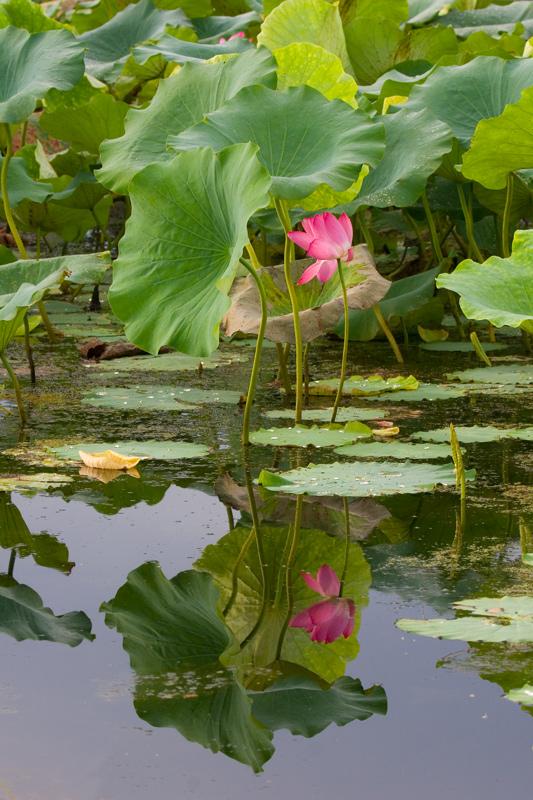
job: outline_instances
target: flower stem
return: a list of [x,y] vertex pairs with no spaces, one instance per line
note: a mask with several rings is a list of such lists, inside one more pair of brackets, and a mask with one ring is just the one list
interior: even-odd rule
[[285,566],[285,579],[286,595],[287,613],[285,622],[279,636],[277,648],[277,659],[281,658],[281,653],[286,632],[292,615],[293,607],[293,595],[291,581],[291,574],[300,539],[300,533],[303,503],[303,494],[296,497],[295,513],[292,528],[292,538],[290,548]]
[[349,339],[349,311],[346,285],[341,261],[339,258],[338,263],[338,273],[342,291],[344,315],[343,346],[339,384],[332,412],[331,423],[335,423],[338,410],[342,397],[344,382],[345,382]]
[[255,282],[257,286],[259,294],[261,307],[261,320],[258,332],[252,367],[243,418],[243,423],[241,439],[244,445],[249,445],[249,431],[251,410],[254,400],[258,376],[260,368],[262,349],[267,321],[267,300],[265,291],[261,280],[258,271],[261,267],[252,246],[248,244],[247,249],[252,263],[241,258],[241,262],[250,274]]
[[285,280],[292,307],[295,343],[296,374],[295,397],[295,423],[299,424],[302,420],[303,396],[303,349],[300,323],[298,299],[291,275],[291,264],[294,259],[294,245],[286,234],[290,231],[291,223],[286,204],[278,198],[274,198],[274,202],[277,213],[285,233],[284,262],[284,270]]
[[5,154],[3,159],[0,179],[1,193],[6,220],[17,247],[22,258],[27,259],[27,252],[15,222],[9,200],[7,183],[9,164],[13,155],[12,142],[12,135],[9,123],[2,123],[2,128],[5,135],[7,144]]
[[21,423],[25,425],[27,421],[20,385],[17,377],[13,369],[5,352],[0,350],[0,359],[11,380],[14,389]]
[[467,239],[469,248],[469,257],[473,255],[478,262],[482,263],[484,259],[475,239],[473,218],[471,204],[471,199],[467,200],[463,185],[457,184],[458,193],[466,228]]
[[349,509],[347,497],[342,497],[343,505],[343,509],[345,520],[345,548],[343,568],[340,582],[339,597],[342,597],[347,572],[349,555],[350,535],[350,530]]
[[502,222],[502,229],[501,233],[502,237],[502,257],[507,258],[511,255],[510,240],[510,218],[513,195],[513,175],[509,173],[507,180],[506,196]]
[[278,380],[280,380],[288,398],[291,395],[292,389],[287,368],[287,364],[284,346],[280,342],[276,342],[276,349],[279,363],[278,376]]
[[398,363],[403,364],[404,360],[401,352],[392,332],[389,327],[380,309],[379,303],[377,303],[371,308],[376,318],[392,349]]
[[438,264],[442,262],[444,258],[433,215],[430,208],[427,198],[426,193],[423,193],[421,198],[428,225],[435,257]]
[[245,460],[244,470],[252,520],[252,531],[254,534],[261,577],[262,589],[262,601],[259,615],[254,625],[240,645],[241,651],[251,641],[260,627],[266,612],[269,593],[268,578],[266,567],[266,560],[262,535],[255,497],[253,483],[249,469]]

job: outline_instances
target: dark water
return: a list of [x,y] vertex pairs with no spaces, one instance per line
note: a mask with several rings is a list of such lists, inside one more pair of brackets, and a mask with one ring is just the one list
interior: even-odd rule
[[[502,688],[533,682],[533,649],[477,646],[413,637],[393,625],[399,617],[452,616],[451,602],[465,597],[533,593],[533,571],[521,565],[519,525],[530,522],[531,503],[526,488],[530,484],[531,456],[524,442],[468,445],[468,464],[477,468],[478,480],[468,488],[466,525],[459,541],[456,530],[457,497],[450,492],[373,499],[353,508],[365,512],[367,522],[352,530],[371,573],[371,589],[360,607],[359,654],[347,664],[346,674],[359,678],[364,687],[383,686],[388,700],[388,714],[329,728],[309,739],[281,730],[274,732],[275,752],[260,774],[221,753],[215,754],[167,727],[154,727],[138,716],[132,703],[136,680],[118,632],[106,626],[100,604],[113,598],[131,571],[148,561],[158,561],[167,578],[189,568],[205,549],[228,532],[227,509],[214,492],[226,472],[240,485],[244,483],[239,441],[241,412],[237,407],[209,405],[198,412],[129,413],[79,406],[80,389],[96,385],[126,385],[134,379],[81,366],[72,342],[65,342],[52,354],[45,345],[36,346],[39,365],[60,370],[43,376],[34,394],[27,441],[78,436],[93,440],[173,437],[210,445],[212,452],[205,460],[145,463],[139,480],[124,476],[106,485],[86,478],[47,494],[28,496],[13,493],[12,498],[32,534],[46,531],[67,544],[74,567],[69,575],[39,565],[30,557],[15,559],[15,580],[32,587],[56,614],[82,609],[91,619],[96,639],[73,648],[46,641],[18,641],[0,635],[0,799],[10,800],[125,800],[191,798],[226,800],[251,797],[302,798],[418,798],[478,800],[529,799],[533,777],[533,720],[529,713],[504,698]],[[530,412],[525,395],[479,396],[438,403],[372,404],[387,408],[404,433],[446,424],[508,424],[527,421]],[[135,381],[244,390],[249,362],[220,370],[174,375],[159,373],[136,374]],[[450,368],[477,366],[471,357],[423,353],[413,346],[404,372],[427,380]],[[283,468],[318,460],[316,453],[252,447],[249,462],[254,477],[262,467]],[[397,372],[385,346],[372,344],[353,347],[351,372],[371,372],[378,366]],[[315,504],[304,508],[304,527],[324,527],[332,542],[340,542],[342,524],[338,507],[324,511]],[[326,344],[311,353],[311,370],[315,378],[336,373],[338,347]],[[257,409],[283,404],[277,389],[265,387],[274,375],[273,351],[267,350]],[[263,513],[277,524],[290,522],[294,504],[283,498]],[[2,450],[17,443],[18,429],[13,418],[3,418]],[[44,471],[4,457],[1,473]],[[8,570],[9,550],[0,550],[0,572]],[[255,426],[276,424],[256,413]],[[320,460],[334,460],[337,456],[320,450]]]

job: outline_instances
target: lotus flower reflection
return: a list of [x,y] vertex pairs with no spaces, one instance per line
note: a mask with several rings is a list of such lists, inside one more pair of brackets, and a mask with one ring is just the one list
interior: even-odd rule
[[287,234],[292,241],[306,251],[307,255],[318,260],[305,269],[298,281],[299,285],[305,284],[316,277],[320,282],[324,283],[330,279],[337,269],[339,259],[345,262],[350,262],[353,258],[352,248],[353,234],[352,224],[347,214],[343,213],[338,219],[330,211],[302,220],[303,231],[292,231]]
[[341,586],[340,580],[334,570],[325,563],[318,571],[315,579],[310,573],[302,573],[303,579],[311,589],[327,599],[311,606],[297,614],[290,621],[289,626],[302,628],[308,632],[313,642],[331,643],[341,637],[348,638],[351,634],[354,628],[355,605],[353,601],[340,596]]

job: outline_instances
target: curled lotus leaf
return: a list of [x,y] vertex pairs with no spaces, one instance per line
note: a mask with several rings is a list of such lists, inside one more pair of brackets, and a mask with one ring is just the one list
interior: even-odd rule
[[[328,283],[323,285],[316,281],[297,288],[300,310],[300,322],[303,342],[309,342],[333,330],[343,313],[343,303],[339,278],[336,274]],[[348,304],[351,309],[364,309],[369,308],[383,298],[389,289],[390,283],[378,273],[366,246],[361,245],[354,248],[354,259],[346,271]],[[262,274],[269,305],[269,316],[266,329],[266,337],[273,342],[294,342],[293,320],[282,267],[263,267]],[[261,314],[259,293],[253,278],[249,277],[235,282],[230,296],[232,304],[223,322],[225,335],[231,336],[237,333],[256,334],[259,329]],[[301,259],[291,266],[295,280],[310,263],[310,259]]]

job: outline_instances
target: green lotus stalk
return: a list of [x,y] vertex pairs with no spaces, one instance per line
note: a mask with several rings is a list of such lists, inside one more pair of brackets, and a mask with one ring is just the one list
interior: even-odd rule
[[244,458],[244,466],[245,478],[252,520],[252,528],[256,544],[258,560],[261,574],[262,592],[262,600],[260,612],[256,622],[241,644],[241,651],[252,640],[259,628],[264,618],[267,608],[267,603],[269,594],[269,590],[266,567],[266,559],[259,517],[256,504],[253,483],[247,464],[245,453]]
[[16,400],[20,418],[22,425],[26,424],[27,420],[20,384],[16,375],[5,352],[1,351],[0,354],[0,359],[11,380],[15,393]]
[[292,389],[287,368],[287,360],[288,352],[280,342],[276,342],[276,351],[277,353],[279,366],[277,379],[281,382],[287,396],[291,396]]
[[252,262],[241,259],[241,263],[251,275],[257,286],[259,294],[261,307],[261,320],[257,337],[256,345],[243,417],[242,442],[245,446],[249,444],[249,432],[251,411],[254,400],[258,376],[260,368],[262,349],[267,321],[267,298],[259,273],[261,267],[251,243],[246,248]]
[[434,253],[437,263],[440,264],[444,259],[444,257],[439,238],[434,218],[430,208],[426,194],[424,192],[421,198],[429,229]]
[[398,363],[403,364],[404,360],[401,352],[393,334],[382,313],[378,302],[371,308],[379,324],[381,329],[388,341]]
[[345,547],[343,569],[341,574],[339,596],[342,596],[347,573],[349,556],[350,534],[350,525],[348,501],[346,497],[343,497],[343,509],[345,525]]
[[291,574],[299,543],[303,505],[303,495],[299,495],[296,499],[294,519],[291,528],[292,535],[290,548],[285,565],[285,577],[286,597],[287,613],[286,620],[280,633],[277,646],[277,659],[280,658],[284,640],[292,614],[293,608],[293,596],[291,580]]
[[282,200],[275,198],[274,203],[280,221],[285,232],[284,263],[284,272],[287,289],[290,298],[293,317],[295,344],[296,376],[295,395],[295,423],[299,424],[302,420],[303,398],[303,348],[300,323],[298,299],[291,275],[291,265],[294,260],[294,246],[287,235],[291,228],[291,223],[286,204]]
[[471,203],[471,195],[467,200],[464,188],[462,184],[457,184],[458,193],[466,228],[467,238],[469,250],[468,257],[473,256],[477,261],[482,262],[484,260],[475,238],[473,217]]
[[507,178],[506,196],[504,210],[502,219],[501,238],[502,236],[501,244],[502,254],[503,258],[507,258],[511,255],[510,234],[510,219],[513,196],[513,175],[509,174]]
[[343,346],[341,362],[341,368],[338,388],[332,412],[331,423],[335,423],[338,410],[342,397],[344,383],[346,376],[349,339],[349,311],[347,291],[341,260],[338,258],[338,273],[341,286],[343,301],[344,322],[343,337]]
[[27,252],[15,222],[9,200],[7,183],[9,164],[13,155],[12,140],[12,134],[10,125],[6,123],[2,123],[2,129],[4,133],[6,141],[6,150],[3,161],[2,166],[0,182],[1,186],[1,193],[6,220],[20,254],[23,259],[27,259]]
[[31,384],[35,385],[36,381],[35,366],[33,356],[33,351],[31,346],[29,324],[27,312],[24,316],[23,326],[24,324],[24,333],[25,347],[26,355],[30,371],[30,376]]

